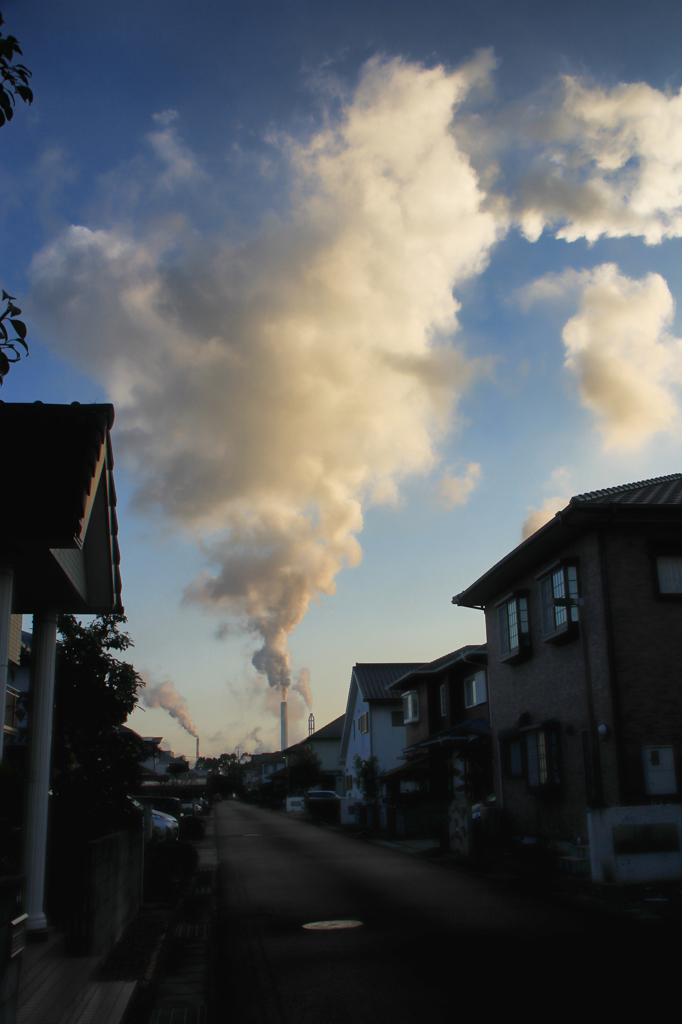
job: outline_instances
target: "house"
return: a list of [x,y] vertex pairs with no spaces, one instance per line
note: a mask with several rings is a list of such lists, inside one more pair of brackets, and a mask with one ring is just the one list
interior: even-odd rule
[[320,760],[323,776],[321,788],[330,790],[334,789],[341,797],[344,792],[344,773],[339,764],[339,760],[345,715],[341,715],[336,719],[312,733],[302,741],[289,747],[282,752],[286,759],[303,747],[311,748]]
[[[61,612],[92,614],[122,611],[111,436],[115,410],[108,404],[78,405],[11,404],[0,402],[0,428],[2,436],[17,439],[5,452],[3,471],[19,501],[4,501],[0,506],[0,706],[6,707],[7,670],[18,621],[12,617],[33,613],[28,732],[27,783],[25,789],[24,857],[26,924],[29,931],[44,933],[47,925],[43,904],[47,835],[57,614]],[[0,731],[0,757],[6,730]]]
[[344,773],[344,797],[341,810],[342,821],[346,823],[356,821],[356,807],[362,807],[364,801],[354,764],[356,755],[364,761],[376,756],[380,772],[384,772],[399,765],[404,750],[406,733],[403,716],[401,695],[389,691],[390,684],[411,670],[419,667],[419,663],[366,663],[355,665],[352,670],[338,762]]
[[680,849],[682,813],[678,783],[682,745],[682,474],[676,474],[577,495],[557,515],[453,599],[453,604],[485,610],[496,788],[510,834],[543,842],[568,856],[577,856],[588,838],[592,879],[623,881],[682,876]]
[[487,680],[487,653],[485,645],[469,645],[426,664],[411,669],[388,686],[388,690],[402,697],[406,732],[405,763],[384,773],[382,779],[386,788],[386,803],[389,808],[388,825],[403,835],[440,835],[454,851],[467,855],[472,852],[470,827],[472,807],[489,803],[493,791],[492,752]]
[[244,774],[244,787],[247,798],[253,800],[260,800],[263,796],[263,786],[277,771],[285,766],[285,760],[281,751],[253,754]]

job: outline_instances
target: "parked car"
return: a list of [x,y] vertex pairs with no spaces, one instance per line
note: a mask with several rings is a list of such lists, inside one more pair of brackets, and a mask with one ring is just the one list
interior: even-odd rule
[[179,838],[179,825],[177,819],[160,811],[152,809],[152,824],[153,830],[166,838]]
[[340,819],[340,811],[341,799],[336,792],[327,790],[309,790],[305,797],[305,807],[313,819],[318,820],[324,820],[338,822]]

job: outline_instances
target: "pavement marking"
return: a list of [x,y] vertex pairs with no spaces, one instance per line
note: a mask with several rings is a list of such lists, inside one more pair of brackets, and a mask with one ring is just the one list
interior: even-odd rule
[[330,920],[326,921],[318,921],[305,924],[301,927],[308,930],[332,930],[357,928],[363,926],[363,922],[356,920]]

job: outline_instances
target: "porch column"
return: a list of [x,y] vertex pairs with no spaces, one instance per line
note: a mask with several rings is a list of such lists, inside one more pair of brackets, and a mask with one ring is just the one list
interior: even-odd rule
[[0,565],[0,712],[2,716],[2,723],[0,729],[0,762],[3,755],[6,691],[9,657],[9,641],[11,622],[13,587],[13,568],[8,565]]
[[33,634],[31,656],[28,762],[24,827],[23,872],[26,877],[26,898],[25,909],[28,914],[27,929],[35,932],[46,929],[47,922],[43,909],[47,836],[47,829],[55,671],[57,613],[52,611],[33,615]]

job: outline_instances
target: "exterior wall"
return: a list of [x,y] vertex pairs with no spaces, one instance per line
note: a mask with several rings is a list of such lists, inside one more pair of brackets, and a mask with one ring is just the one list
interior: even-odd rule
[[[527,590],[532,653],[526,661],[513,665],[501,661],[496,604],[510,591],[500,592],[486,608],[486,623],[488,646],[488,681],[495,737],[502,730],[516,728],[521,713],[529,713],[532,725],[555,718],[560,722],[560,758],[562,782],[560,792],[552,797],[528,792],[525,779],[501,778],[498,747],[495,743],[495,770],[497,794],[503,805],[510,828],[516,834],[572,841],[586,834],[586,807],[587,803],[582,731],[589,729],[582,650],[579,636],[558,647],[543,641],[539,581],[535,578],[560,558],[579,558],[579,586],[584,605],[595,714],[598,724],[614,725],[610,688],[609,670],[599,553],[596,534],[576,537],[576,541],[516,581],[513,590]],[[607,804],[617,803],[619,796],[614,742],[602,742],[600,748],[604,793]]]
[[[362,802],[362,794],[355,780],[354,759],[357,754],[364,760],[374,755],[378,758],[380,771],[385,771],[397,766],[406,744],[405,736],[406,726],[393,726],[391,716],[394,711],[401,710],[400,701],[383,703],[365,702],[358,692],[354,707],[348,710],[354,724],[350,729],[345,771],[346,775],[353,775],[353,787],[345,793],[351,805],[356,801]],[[369,732],[364,734],[360,733],[357,722],[358,718],[369,710]]]
[[653,881],[682,878],[682,804],[663,806],[636,806],[595,809],[588,812],[588,828],[592,881],[597,883],[610,882],[624,883]]
[[621,742],[622,804],[642,804],[650,802],[645,793],[642,747],[671,745],[675,748],[678,794],[666,800],[679,800],[682,781],[682,600],[661,599],[657,593],[655,560],[651,549],[666,536],[658,532],[648,534],[621,531],[607,537],[605,547],[614,649],[614,666],[618,697]]
[[370,717],[370,731],[372,743],[372,753],[378,758],[380,771],[386,771],[398,766],[406,744],[406,725],[394,726],[392,722],[392,713],[402,710],[400,702],[374,705]]
[[325,773],[337,773],[339,769],[340,738],[338,739],[320,740],[316,741],[313,734],[310,744],[322,762],[322,768]]

